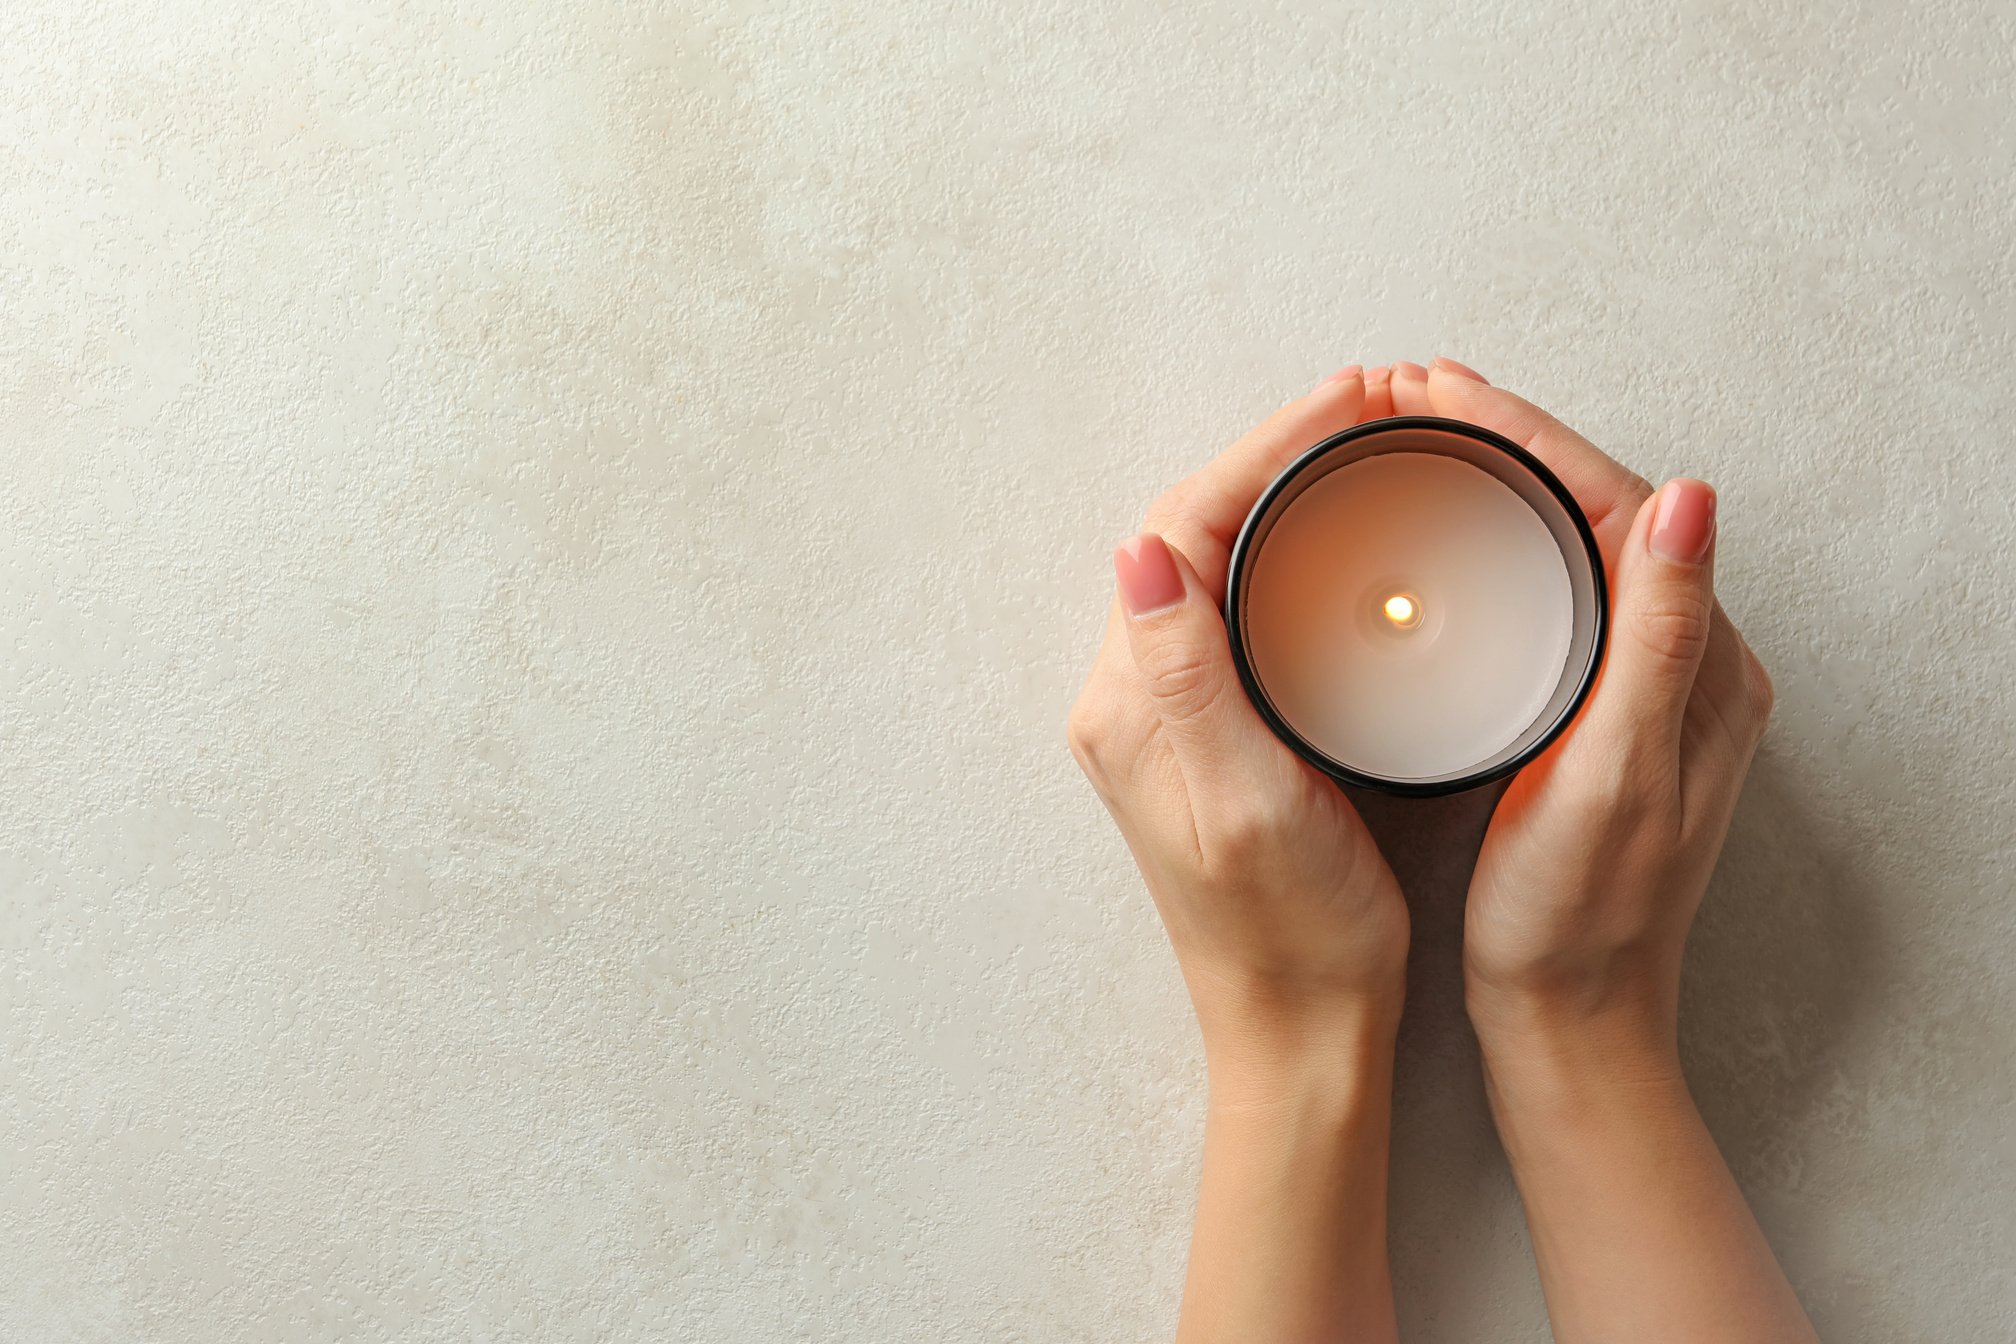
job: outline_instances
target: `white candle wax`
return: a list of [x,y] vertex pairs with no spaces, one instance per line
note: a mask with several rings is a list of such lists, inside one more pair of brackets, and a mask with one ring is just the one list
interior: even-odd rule
[[1248,650],[1254,674],[1287,724],[1324,753],[1362,773],[1403,780],[1429,779],[1467,770],[1495,756],[1535,723],[1561,680],[1573,633],[1573,594],[1566,564],[1549,528],[1511,488],[1475,466],[1435,453],[1399,452],[1370,457],[1330,471],[1287,505],[1254,557],[1245,599]]

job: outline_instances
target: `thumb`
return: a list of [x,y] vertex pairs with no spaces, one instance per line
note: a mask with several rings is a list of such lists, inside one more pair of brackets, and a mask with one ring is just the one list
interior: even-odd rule
[[1714,609],[1713,564],[1717,499],[1713,488],[1701,481],[1682,478],[1670,481],[1644,502],[1621,549],[1612,640],[1602,686],[1593,715],[1641,746],[1677,749],[1683,717],[1708,642]]
[[1136,537],[1114,549],[1114,564],[1128,641],[1140,676],[1179,756],[1202,761],[1236,752],[1255,716],[1244,698],[1231,658],[1224,621],[1187,559],[1152,531]]

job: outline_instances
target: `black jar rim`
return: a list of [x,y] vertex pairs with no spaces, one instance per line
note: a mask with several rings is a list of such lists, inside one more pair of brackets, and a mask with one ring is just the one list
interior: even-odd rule
[[[1224,617],[1234,663],[1247,697],[1276,736],[1309,763],[1341,783],[1401,797],[1436,797],[1472,790],[1510,776],[1548,749],[1572,724],[1589,697],[1606,655],[1610,615],[1606,574],[1601,552],[1585,512],[1556,475],[1534,455],[1502,434],[1468,422],[1437,416],[1395,416],[1364,422],[1330,436],[1303,452],[1271,481],[1247,515],[1231,551],[1224,603]],[[1288,724],[1260,684],[1248,652],[1241,602],[1246,572],[1256,554],[1255,533],[1274,501],[1301,475],[1341,446],[1372,435],[1404,430],[1428,430],[1461,435],[1500,451],[1536,479],[1562,506],[1586,552],[1592,585],[1592,644],[1580,680],[1547,728],[1513,756],[1476,772],[1432,781],[1397,779],[1362,773],[1322,751]]]

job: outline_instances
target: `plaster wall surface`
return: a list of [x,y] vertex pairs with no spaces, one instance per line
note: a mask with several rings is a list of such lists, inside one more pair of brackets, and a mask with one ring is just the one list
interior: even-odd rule
[[[1685,1049],[1705,1112],[1830,1342],[2016,1338],[2016,960],[2011,424],[2016,422],[2016,19],[2006,5],[1625,4],[728,4],[9,0],[0,13],[0,1340],[1116,1341],[1167,1337],[1179,1291],[1202,1117],[1201,1059],[1175,969],[1123,848],[1065,753],[1061,725],[1110,595],[1106,554],[1158,492],[1338,363],[1455,355],[1550,407],[1649,477],[1701,474],[1723,490],[1721,594],[1777,675],[1781,706],[1691,948]],[[1393,1241],[1407,1339],[1542,1341],[1545,1317],[1455,990],[1456,907],[1483,810],[1466,799],[1369,809],[1416,901],[1417,944],[1398,1086]]]

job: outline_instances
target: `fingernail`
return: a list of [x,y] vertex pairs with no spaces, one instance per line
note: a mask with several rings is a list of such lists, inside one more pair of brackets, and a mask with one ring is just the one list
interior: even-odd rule
[[1428,375],[1425,366],[1406,361],[1396,361],[1392,367],[1394,376],[1426,381]]
[[1350,364],[1335,372],[1320,381],[1313,390],[1320,390],[1333,384],[1340,383],[1361,375],[1362,371],[1361,366],[1357,364]]
[[1480,383],[1488,384],[1489,380],[1473,369],[1455,360],[1445,357],[1438,357],[1432,361],[1433,366]]
[[1673,563],[1699,564],[1705,556],[1713,535],[1717,503],[1717,497],[1712,487],[1701,481],[1683,478],[1668,482],[1660,491],[1648,540],[1649,547],[1659,557]]
[[1390,371],[1387,366],[1377,366],[1365,373],[1365,378],[1368,385],[1387,381],[1390,376]]
[[1123,604],[1131,616],[1140,616],[1175,604],[1184,598],[1184,583],[1166,543],[1154,533],[1144,533],[1116,547],[1113,556],[1117,582]]

